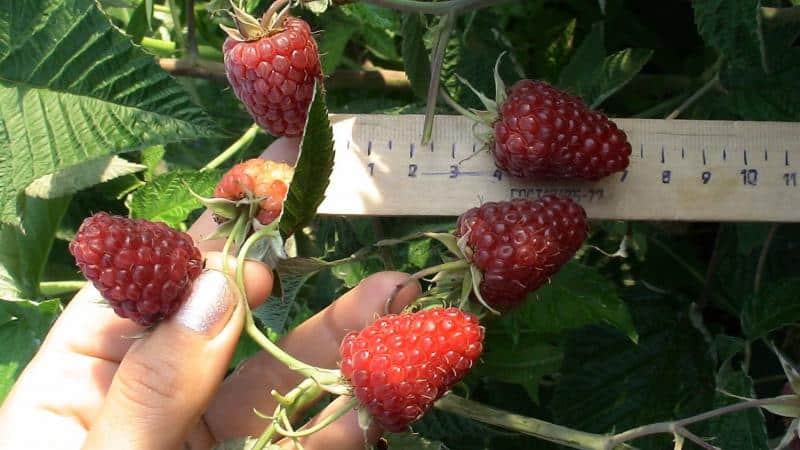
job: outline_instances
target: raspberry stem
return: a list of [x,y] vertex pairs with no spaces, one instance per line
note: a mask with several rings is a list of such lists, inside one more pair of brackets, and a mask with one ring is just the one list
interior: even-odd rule
[[[312,378],[306,378],[284,396],[281,396],[283,403],[279,402],[272,417],[273,422],[266,428],[252,448],[250,450],[262,450],[271,440],[276,433],[274,422],[283,412],[287,417],[305,409],[309,404],[317,399],[322,394],[322,388]],[[276,396],[274,390],[271,395]]]
[[427,268],[410,275],[404,282],[397,285],[385,303],[385,313],[388,314],[392,303],[394,299],[400,291],[411,283],[427,276],[436,274],[444,271],[453,272],[465,271],[470,268],[470,264],[467,260],[459,259],[458,260],[452,261]]
[[240,151],[248,146],[254,140],[260,129],[258,125],[253,123],[243,135],[206,165],[200,169],[201,172],[215,169]]
[[[292,438],[296,438],[308,436],[321,430],[334,422],[358,405],[358,400],[354,397],[353,397],[331,414],[309,428],[296,431],[286,429],[276,423],[274,425],[276,431],[281,435]],[[285,411],[281,413],[285,414]]]
[[41,282],[39,285],[39,289],[42,295],[49,297],[58,296],[60,295],[77,291],[84,287],[88,283],[84,280],[78,280],[76,281],[59,281]]

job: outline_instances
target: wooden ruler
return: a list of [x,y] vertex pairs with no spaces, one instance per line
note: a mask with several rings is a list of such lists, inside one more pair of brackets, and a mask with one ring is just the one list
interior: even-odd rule
[[457,215],[482,202],[536,197],[549,193],[568,196],[581,203],[591,218],[606,219],[707,221],[800,221],[800,189],[797,171],[800,166],[800,123],[614,119],[628,135],[633,148],[629,169],[597,182],[538,182],[515,179],[496,169],[490,154],[481,151],[481,144],[474,138],[471,121],[460,116],[437,116],[431,144],[421,145],[423,117],[418,115],[332,115],[336,155],[333,175],[319,213],[353,215]]

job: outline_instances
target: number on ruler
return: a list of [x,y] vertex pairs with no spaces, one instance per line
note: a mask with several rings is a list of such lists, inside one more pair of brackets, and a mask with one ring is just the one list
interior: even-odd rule
[[784,173],[783,176],[786,186],[790,186],[794,187],[797,186],[797,173],[795,172],[790,172],[788,173]]
[[418,166],[415,164],[409,164],[408,177],[416,177],[417,175]]
[[370,176],[373,176],[374,174],[374,168],[375,164],[372,162],[371,162],[367,165],[369,169]]
[[669,184],[671,180],[671,170],[665,170],[663,171],[662,172],[662,183],[665,184]]
[[495,170],[495,171],[493,175],[498,181],[502,180],[502,173],[499,169]]
[[459,176],[460,170],[459,166],[457,165],[450,165],[450,173],[449,178],[456,178]]
[[703,184],[708,184],[710,180],[712,175],[710,171],[703,171],[701,175],[701,177]]
[[758,171],[755,169],[743,169],[739,172],[742,176],[743,184],[745,185],[749,185],[753,186],[757,185],[758,177]]

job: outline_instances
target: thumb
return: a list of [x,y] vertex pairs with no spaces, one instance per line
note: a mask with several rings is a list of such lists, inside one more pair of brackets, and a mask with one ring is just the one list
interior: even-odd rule
[[179,449],[192,428],[196,425],[222,380],[234,351],[243,326],[244,310],[238,306],[242,295],[230,277],[219,271],[206,270],[195,280],[178,312],[173,317],[157,326],[150,335],[136,342],[130,349],[119,366],[97,420],[89,432],[83,449]]

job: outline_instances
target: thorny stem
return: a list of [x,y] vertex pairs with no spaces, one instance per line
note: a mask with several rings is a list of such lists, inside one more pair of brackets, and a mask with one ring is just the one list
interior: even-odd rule
[[766,237],[759,256],[756,268],[754,283],[754,293],[758,293],[760,289],[764,268],[771,243],[778,228],[778,224],[774,223],[770,228]]
[[260,129],[258,125],[254,123],[243,135],[211,161],[199,170],[204,171],[212,170],[216,168],[245,148],[254,140]]
[[470,262],[460,259],[426,268],[410,275],[405,281],[397,285],[390,296],[387,299],[385,305],[385,313],[388,314],[392,303],[394,299],[400,291],[411,283],[427,276],[436,274],[443,271],[453,271],[468,270],[470,266]]
[[601,435],[579,431],[537,419],[516,414],[494,408],[451,394],[437,401],[435,406],[439,409],[474,419],[481,422],[514,431],[573,448],[595,450],[612,450],[627,442],[647,436],[662,433],[677,434],[692,440],[698,437],[686,430],[686,426],[716,417],[748,409],[770,405],[793,404],[797,399],[777,398],[755,399],[733,404],[679,420],[661,422],[638,427],[612,435]]
[[[273,420],[276,420],[278,415],[283,412],[289,416],[291,416],[304,410],[307,406],[318,398],[323,392],[320,386],[311,378],[306,378],[290,391],[286,395],[282,396],[285,404],[278,404],[273,415]],[[277,431],[271,422],[270,425],[263,432],[254,446],[251,450],[259,450],[264,448],[272,439]]]
[[307,436],[317,432],[331,424],[358,405],[358,401],[356,398],[352,398],[331,414],[323,418],[319,422],[308,428],[295,431],[288,430],[279,425],[275,424],[276,431],[283,436],[295,438]]
[[451,13],[443,17],[439,26],[441,27],[432,51],[431,62],[431,76],[428,89],[422,143],[426,144],[430,141],[433,128],[433,123],[436,105],[439,92],[440,78],[443,65],[446,47],[454,26],[456,17],[455,14]]

